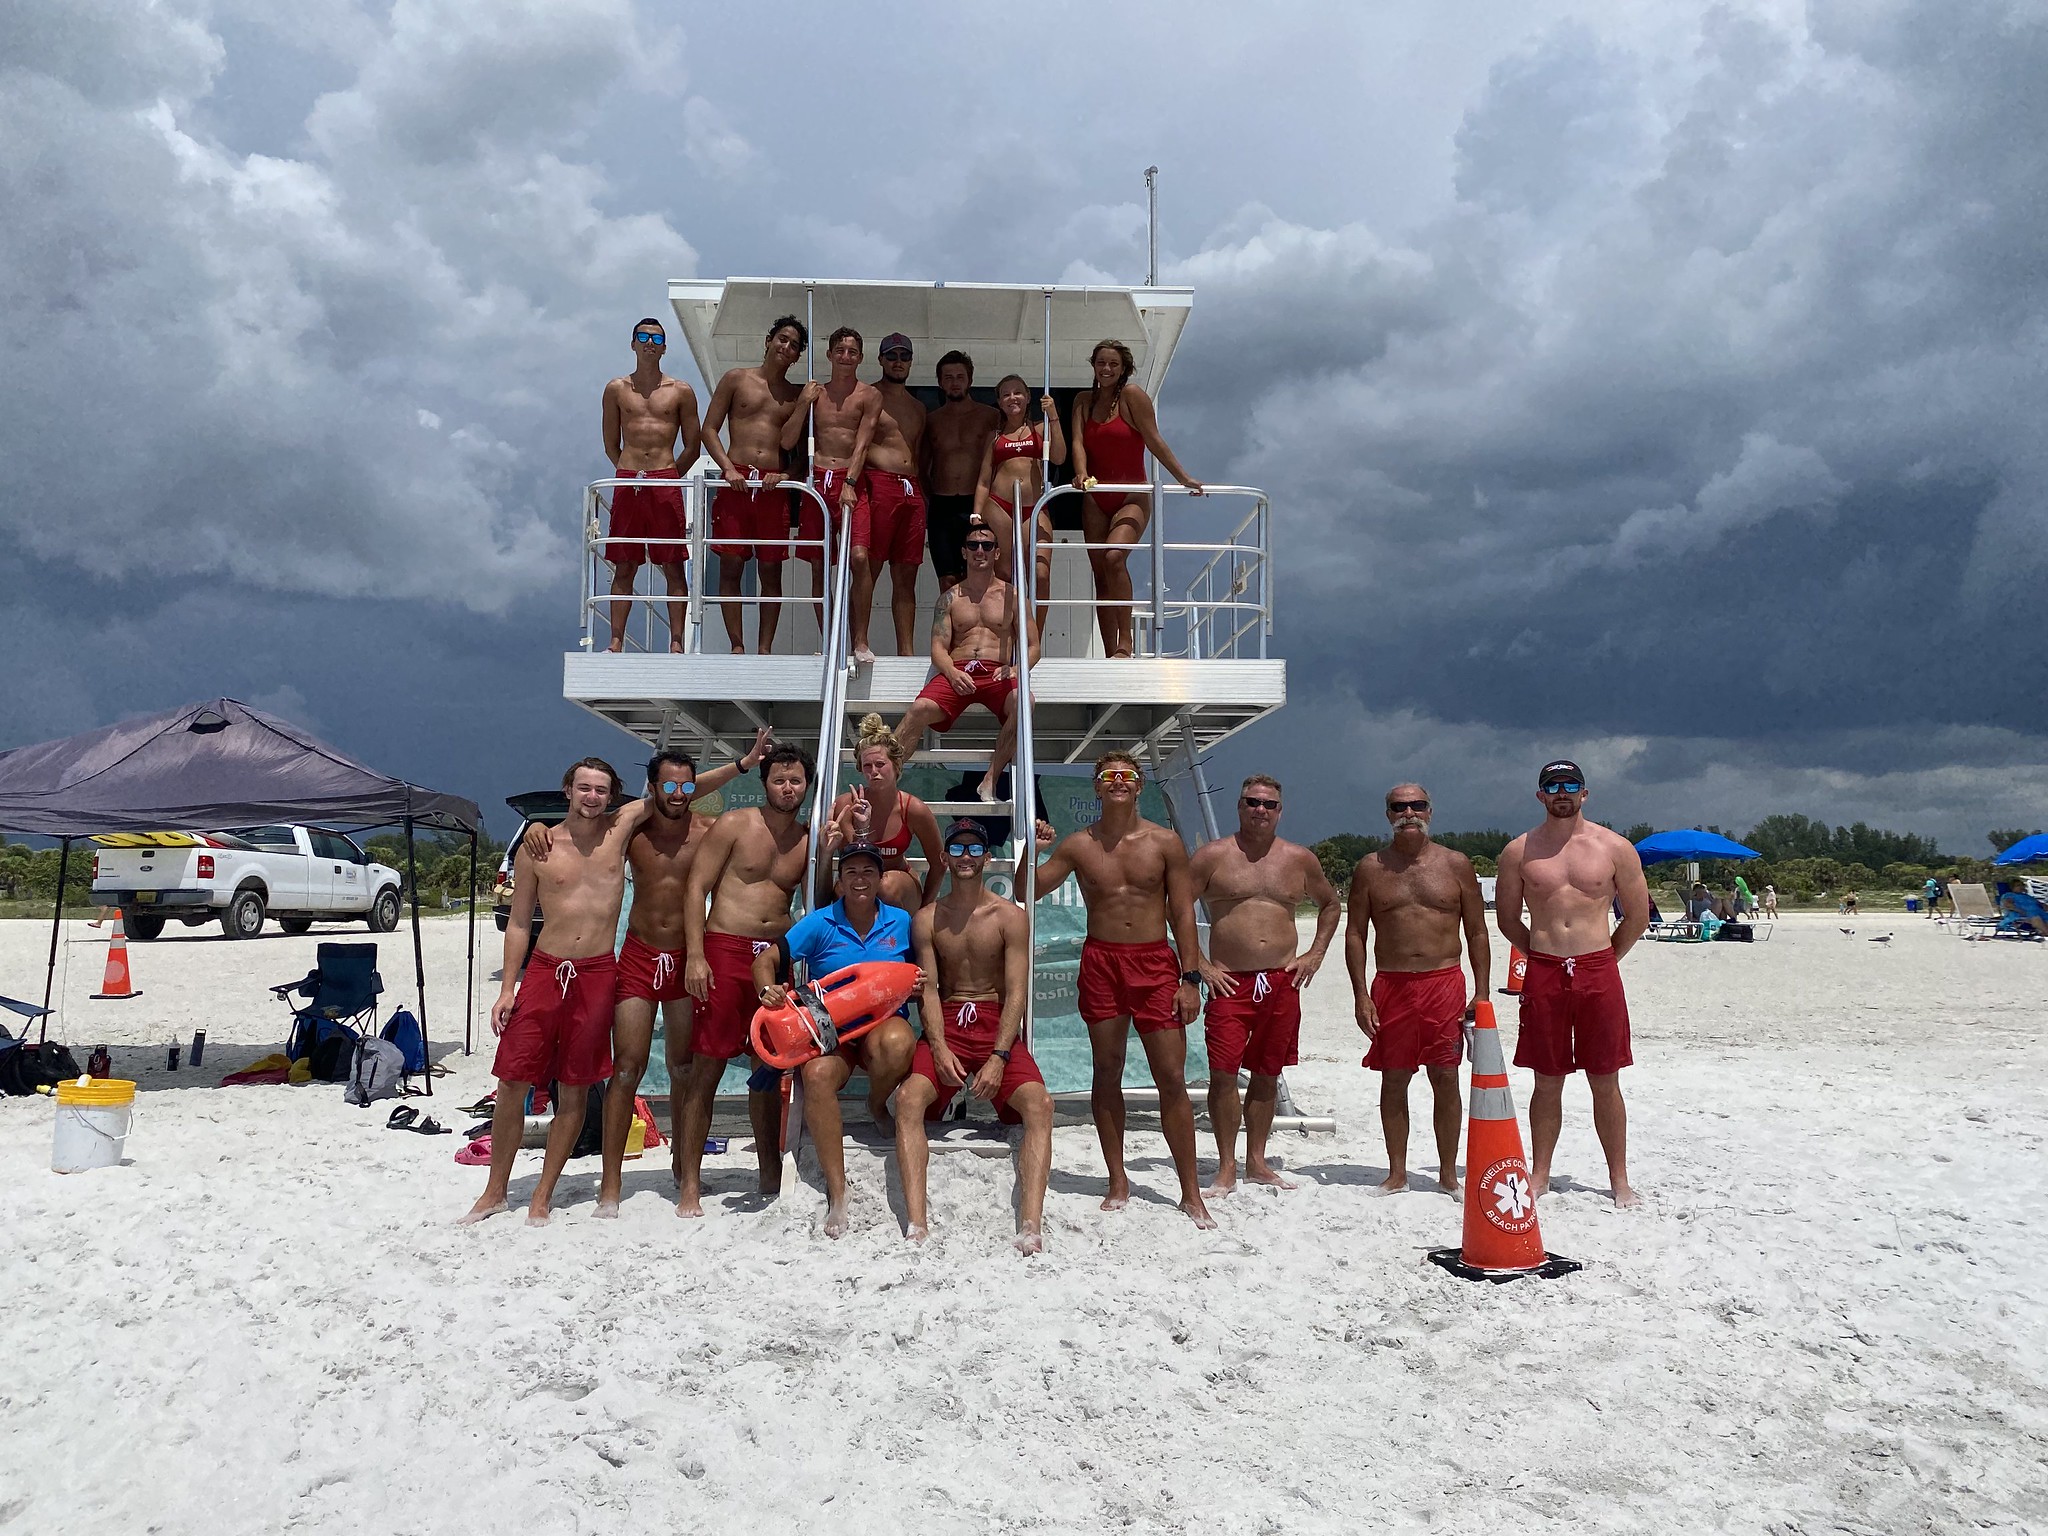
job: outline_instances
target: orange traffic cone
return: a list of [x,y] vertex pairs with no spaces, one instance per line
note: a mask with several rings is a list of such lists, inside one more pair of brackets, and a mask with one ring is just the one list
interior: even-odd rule
[[1524,1277],[1554,1278],[1583,1269],[1583,1264],[1545,1252],[1538,1227],[1535,1196],[1512,1101],[1506,1066],[1490,999],[1475,1003],[1466,1163],[1467,1167],[1462,1249],[1442,1248],[1429,1253],[1428,1260],[1465,1279],[1501,1282]]
[[1500,989],[1504,995],[1519,996],[1523,992],[1527,966],[1527,956],[1517,948],[1512,946],[1506,985]]
[[132,988],[122,916],[117,912],[112,933],[103,980],[103,991],[91,995],[93,1000],[122,1000],[140,996],[140,991]]

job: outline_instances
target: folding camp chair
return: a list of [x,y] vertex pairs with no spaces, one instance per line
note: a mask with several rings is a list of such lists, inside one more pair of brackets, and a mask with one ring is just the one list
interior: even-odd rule
[[[385,988],[377,969],[377,944],[324,942],[318,945],[316,967],[299,981],[271,987],[272,993],[291,1008],[293,1024],[285,1054],[294,1061],[310,1055],[316,1042],[339,1029],[356,1039],[376,1034],[377,999]],[[291,1004],[293,995],[305,999],[303,1003]]]

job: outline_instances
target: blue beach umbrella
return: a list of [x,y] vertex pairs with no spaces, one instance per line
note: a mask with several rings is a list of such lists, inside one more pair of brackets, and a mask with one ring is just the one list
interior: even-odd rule
[[2048,861],[2048,833],[2036,833],[2013,844],[1993,861],[1994,865],[2005,866]]
[[1696,862],[1706,860],[1752,860],[1762,857],[1758,852],[1721,835],[1701,830],[1675,830],[1656,833],[1643,839],[1635,845],[1645,866],[1672,861]]

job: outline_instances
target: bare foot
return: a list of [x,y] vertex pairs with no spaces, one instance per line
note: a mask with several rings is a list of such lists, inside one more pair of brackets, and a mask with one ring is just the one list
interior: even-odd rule
[[621,639],[613,642],[607,648],[608,653],[618,654],[623,652],[623,640]]
[[846,1207],[843,1203],[836,1205],[829,1205],[824,1226],[824,1233],[828,1238],[837,1239],[845,1235],[850,1229],[850,1218]]
[[1044,1248],[1044,1237],[1036,1224],[1026,1224],[1013,1239],[1012,1247],[1020,1253],[1028,1256],[1042,1253]]
[[680,654],[684,653],[684,645],[679,641],[672,641],[669,646],[669,650],[671,654]]
[[1235,1166],[1226,1168],[1220,1167],[1211,1183],[1205,1189],[1205,1194],[1218,1197],[1225,1196],[1233,1192],[1237,1186],[1237,1175]]
[[1216,1228],[1217,1223],[1208,1211],[1205,1204],[1198,1198],[1181,1201],[1179,1208],[1193,1220],[1198,1229],[1208,1230]]
[[1278,1171],[1267,1165],[1247,1167],[1247,1177],[1250,1182],[1281,1190],[1292,1190],[1298,1187],[1296,1183],[1283,1177]]
[[1382,1196],[1404,1191],[1407,1185],[1407,1177],[1405,1171],[1396,1173],[1391,1171],[1387,1178],[1370,1192],[1375,1195]]
[[853,653],[853,659],[856,665],[863,666],[872,665],[876,659],[876,655],[867,643],[863,642],[855,647]]
[[928,1230],[924,1225],[912,1224],[906,1227],[905,1235],[906,1240],[914,1244],[921,1244],[925,1242],[928,1236]]
[[1461,1192],[1461,1188],[1454,1175],[1441,1175],[1438,1181],[1438,1186],[1442,1191],[1455,1196]]
[[607,1198],[601,1197],[593,1211],[593,1217],[599,1219],[619,1219],[620,1203],[617,1197]]
[[1547,1173],[1532,1174],[1531,1187],[1533,1196],[1540,1198],[1548,1194],[1550,1189],[1550,1181]]
[[549,1224],[551,1219],[551,1212],[545,1207],[529,1209],[525,1223],[530,1227],[543,1227]]
[[480,1198],[473,1208],[458,1220],[457,1225],[469,1225],[479,1223],[494,1215],[510,1213],[509,1203],[502,1199],[489,1203]]
[[1129,1194],[1119,1195],[1113,1194],[1104,1198],[1099,1207],[1101,1211],[1110,1212],[1122,1211],[1129,1206]]
[[976,798],[986,804],[995,804],[997,799],[995,781],[992,777],[985,774],[982,781],[976,791]]
[[1632,1208],[1641,1205],[1641,1197],[1623,1180],[1614,1181],[1612,1194],[1614,1203],[1617,1208]]
[[698,1195],[680,1196],[675,1207],[677,1216],[685,1218],[701,1218],[703,1214],[701,1199]]

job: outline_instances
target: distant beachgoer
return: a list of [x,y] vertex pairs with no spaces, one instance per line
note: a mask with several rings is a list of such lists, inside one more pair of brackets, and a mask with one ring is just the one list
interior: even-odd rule
[[927,490],[927,530],[931,560],[942,588],[963,577],[966,570],[961,548],[976,501],[978,468],[1000,419],[995,409],[972,399],[973,362],[969,355],[957,350],[946,353],[937,364],[937,379],[944,401],[928,413],[922,447],[925,457],[924,483]]
[[[941,591],[934,604],[930,651],[934,675],[914,700],[896,730],[896,740],[904,757],[917,750],[926,728],[949,732],[971,704],[981,704],[1001,723],[977,796],[986,802],[994,802],[998,781],[1015,752],[1017,593],[998,568],[996,536],[984,521],[971,520],[963,547],[968,573],[956,584]],[[1037,664],[1038,644],[1031,641],[1026,659]]]
[[[1204,486],[1187,474],[1160,434],[1152,400],[1133,379],[1136,369],[1134,354],[1126,343],[1112,339],[1099,342],[1091,354],[1094,385],[1078,394],[1072,406],[1072,484],[1085,492],[1094,484],[1146,484],[1146,450],[1181,484],[1198,496]],[[1087,544],[1115,546],[1088,550],[1096,598],[1110,606],[1097,606],[1096,615],[1107,657],[1128,657],[1133,654],[1132,583],[1127,567],[1128,549],[1143,538],[1150,521],[1151,501],[1144,492],[1089,493],[1084,499],[1083,530]]]
[[1688,921],[1697,922],[1708,916],[1715,915],[1713,897],[1703,882],[1693,882],[1686,904],[1686,917]]
[[1849,891],[1844,894],[1838,905],[1838,912],[1844,915],[1858,915],[1860,911],[1858,895],[1855,891]]
[[[682,906],[685,951],[684,985],[695,1004],[685,1114],[676,1131],[681,1157],[677,1211],[683,1217],[701,1216],[701,1165],[718,1085],[728,1060],[748,1050],[749,1027],[757,1006],[754,958],[775,945],[788,926],[791,900],[802,879],[808,856],[808,826],[799,818],[815,771],[801,748],[786,744],[775,747],[757,764],[765,795],[762,806],[729,809],[715,821],[690,871]],[[774,1094],[780,1076],[763,1069],[750,1081],[749,1110],[757,1147],[760,1191],[765,1195],[779,1190],[781,1173],[779,1110]]]
[[[876,1124],[888,1125],[887,1099],[909,1073],[917,1041],[908,1021],[893,1016],[870,1032],[804,1064],[799,1070],[804,1090],[804,1118],[827,1191],[826,1237],[838,1238],[849,1229],[843,1123],[837,1096],[858,1066],[869,1078],[868,1106]],[[782,944],[792,966],[802,963],[813,980],[866,961],[913,961],[910,912],[880,901],[882,858],[871,844],[854,844],[838,850],[837,900],[803,917],[786,931]],[[752,971],[759,1005],[773,1010],[787,1003],[787,989],[775,979],[781,957],[772,948],[755,956]],[[837,827],[826,828],[826,849],[837,848]]]
[[[1564,1078],[1584,1070],[1593,1099],[1595,1128],[1605,1155],[1616,1205],[1639,1203],[1626,1175],[1626,1114],[1618,1072],[1632,1063],[1629,1016],[1618,964],[1647,928],[1648,893],[1639,856],[1625,838],[1581,816],[1589,792],[1583,772],[1569,759],[1546,763],[1537,780],[1546,820],[1508,845],[1498,863],[1497,922],[1501,934],[1528,956],[1515,1061],[1536,1073],[1530,1108],[1533,1184],[1538,1195],[1548,1190],[1552,1158],[1561,1128]],[[1626,917],[1610,932],[1607,906],[1618,895]]]
[[[1276,778],[1256,773],[1242,781],[1236,833],[1205,844],[1190,859],[1191,899],[1207,904],[1210,917],[1209,954],[1200,968],[1210,990],[1204,1017],[1210,1080],[1207,1103],[1218,1150],[1218,1170],[1206,1192],[1228,1195],[1237,1185],[1237,1135],[1242,1122],[1246,1138],[1245,1177],[1249,1182],[1287,1189],[1295,1187],[1267,1162],[1267,1143],[1276,1109],[1281,1071],[1297,1061],[1301,1013],[1300,994],[1322,965],[1342,914],[1341,903],[1312,849],[1276,836],[1282,809],[1282,789]],[[1295,910],[1306,900],[1319,908],[1314,939],[1299,952]],[[1250,1073],[1249,1088],[1241,1104],[1237,1076],[1241,1065]]]
[[[757,651],[770,653],[782,612],[783,564],[790,554],[792,495],[775,489],[786,480],[781,433],[796,405],[800,389],[786,377],[807,346],[808,330],[793,314],[776,319],[766,336],[761,365],[727,370],[718,381],[704,418],[704,447],[717,465],[724,484],[712,501],[710,550],[719,560],[718,588],[722,615],[732,654],[744,654],[744,614],[740,597],[745,563],[756,559],[761,603],[757,621]],[[721,427],[727,432],[729,448],[718,441]]]
[[923,978],[921,1011],[926,1027],[896,1101],[895,1131],[904,1200],[906,1237],[921,1242],[926,1237],[929,1147],[925,1121],[943,1115],[963,1086],[970,1097],[993,1104],[1001,1121],[1024,1127],[1017,1160],[1016,1249],[1030,1255],[1043,1250],[1042,1214],[1051,1163],[1052,1100],[1022,1033],[1024,1004],[1032,985],[1030,934],[1024,911],[1013,901],[989,892],[982,879],[991,850],[988,831],[975,819],[960,819],[947,828],[944,864],[952,879],[946,894],[913,917],[913,943]]
[[1763,915],[1775,919],[1778,915],[1778,896],[1774,885],[1766,884],[1763,894]]
[[906,384],[913,359],[912,342],[901,333],[891,332],[879,345],[882,380],[876,387],[882,401],[864,471],[870,526],[869,558],[871,575],[877,577],[883,564],[890,570],[890,600],[897,655],[915,655],[916,585],[925,550],[927,506],[920,479],[927,411]]
[[[850,539],[850,585],[847,620],[852,659],[865,666],[875,659],[867,640],[875,572],[870,561],[871,507],[865,488],[866,463],[881,412],[881,393],[856,376],[865,348],[860,332],[842,325],[828,339],[829,380],[806,382],[783,428],[781,447],[792,452],[805,440],[806,411],[813,412],[816,455],[810,469],[812,485],[835,514],[835,536]],[[824,519],[814,503],[806,499],[799,514],[798,537],[812,543],[799,554],[812,568],[812,595],[822,637],[824,633],[825,551],[815,543],[824,537]]]
[[[1382,1074],[1379,1104],[1390,1169],[1378,1192],[1391,1193],[1406,1188],[1410,1082],[1417,1069],[1426,1071],[1433,1095],[1433,1126],[1439,1162],[1439,1187],[1454,1194],[1462,1114],[1458,1071],[1463,1055],[1463,1025],[1471,1015],[1462,962],[1470,961],[1473,1002],[1490,996],[1490,951],[1483,894],[1468,856],[1433,841],[1429,835],[1433,809],[1427,789],[1410,781],[1387,791],[1385,812],[1394,837],[1388,847],[1359,859],[1351,880],[1345,950],[1358,1024],[1371,1046],[1364,1065]],[[1366,957],[1368,936],[1370,931],[1376,972],[1368,987]]]
[[1942,892],[1940,882],[1931,876],[1923,882],[1923,902],[1926,917],[1931,919],[1937,915]]
[[[603,444],[615,478],[674,483],[696,461],[701,444],[696,398],[689,384],[661,372],[667,338],[660,320],[649,317],[638,322],[633,329],[634,372],[609,381],[602,394]],[[687,590],[687,519],[680,485],[616,486],[611,495],[610,541],[604,545],[604,558],[613,565],[612,595],[630,599],[640,565],[651,562],[660,567],[671,600],[667,604],[670,652],[683,650]],[[631,600],[610,602],[606,607],[610,651],[622,651]]]
[[[1037,421],[1032,420],[1029,385],[1020,375],[1010,374],[997,384],[997,400],[1002,423],[984,453],[979,472],[975,510],[994,531],[998,542],[995,570],[1007,580],[1015,573],[1014,547],[1021,523],[1043,494],[1042,463],[1066,459],[1066,443],[1050,393],[1039,398]],[[1053,531],[1049,513],[1038,514],[1034,568],[1036,627],[1042,631],[1049,597]]]
[[[912,912],[936,896],[945,875],[937,819],[923,800],[900,789],[900,775],[906,756],[897,737],[879,715],[869,714],[858,723],[855,763],[863,781],[836,798],[830,811],[844,845],[874,844],[883,855],[885,869],[880,899]],[[922,885],[910,871],[907,855],[913,839],[921,846],[927,867]]]
[[1097,758],[1094,778],[1101,819],[1055,843],[1052,829],[1038,823],[1037,845],[1052,852],[1037,868],[1033,890],[1041,900],[1075,874],[1088,912],[1078,980],[1078,1009],[1088,1028],[1093,1059],[1091,1108],[1108,1172],[1108,1190],[1101,1209],[1115,1211],[1129,1206],[1130,1186],[1124,1158],[1125,1108],[1122,1081],[1129,1032],[1134,1023],[1157,1089],[1162,1128],[1180,1183],[1180,1208],[1202,1228],[1215,1226],[1200,1190],[1192,1105],[1185,1082],[1186,1028],[1200,1008],[1201,956],[1185,848],[1175,833],[1138,815],[1143,771],[1132,754],[1116,749]]
[[[507,1196],[515,1157],[522,1143],[528,1094],[533,1087],[554,1084],[556,1094],[541,1172],[528,1203],[528,1224],[546,1224],[555,1186],[581,1131],[589,1087],[610,1077],[616,970],[613,948],[624,891],[625,850],[650,808],[644,799],[611,809],[623,790],[617,772],[600,759],[586,758],[571,766],[562,781],[569,803],[567,816],[544,864],[522,846],[515,854],[514,888],[505,933],[501,992],[490,1014],[498,1045],[492,1072],[497,1079],[486,1189],[462,1221],[466,1225],[508,1210]],[[535,904],[545,909],[548,950],[529,949]]]

